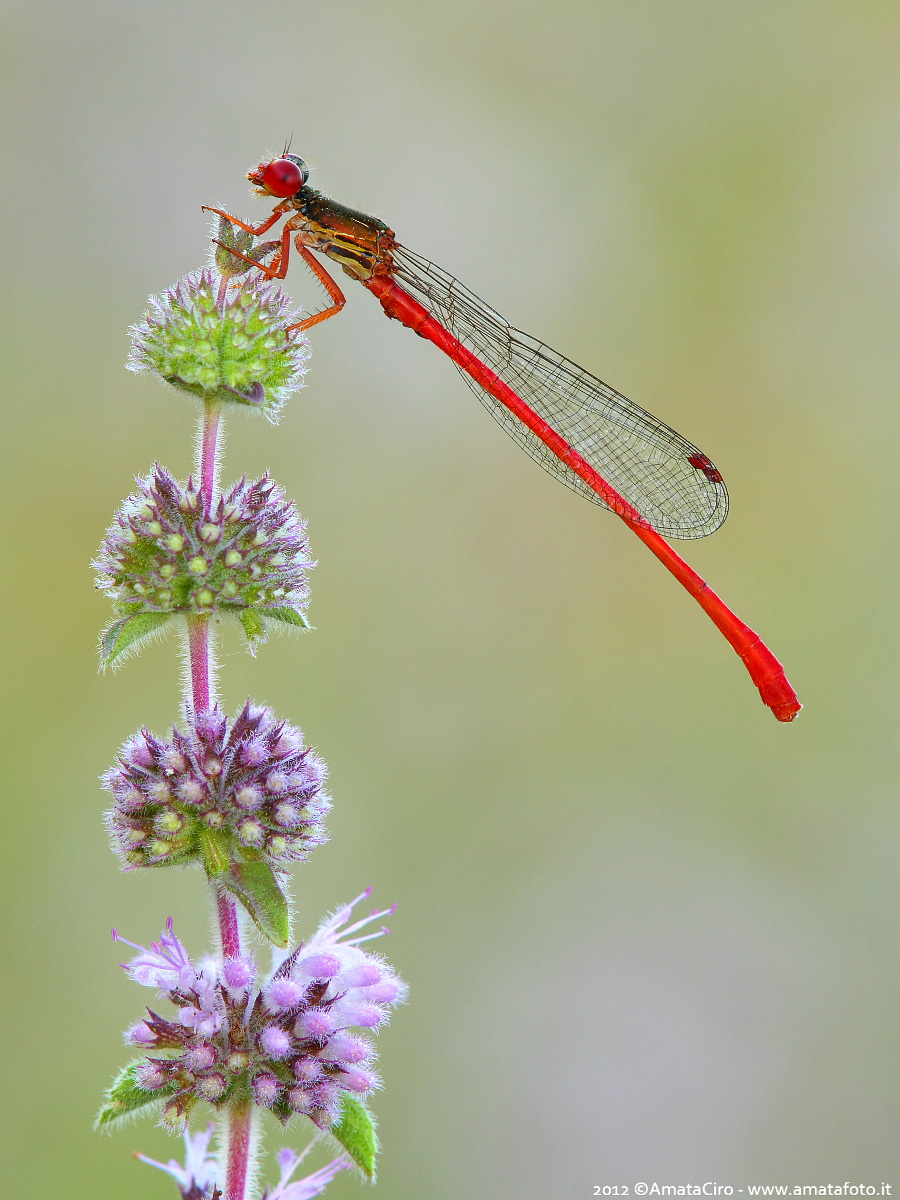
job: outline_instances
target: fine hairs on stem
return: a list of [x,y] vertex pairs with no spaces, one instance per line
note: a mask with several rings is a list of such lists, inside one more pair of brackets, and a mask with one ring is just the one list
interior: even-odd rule
[[[225,1112],[219,1136],[225,1147],[225,1200],[245,1200],[251,1156],[251,1141],[259,1141],[253,1135],[253,1116],[249,1097]],[[185,708],[192,707],[195,717],[211,709],[215,701],[213,688],[214,654],[210,632],[210,615],[187,617],[187,642],[189,666],[189,680],[184,697]],[[201,505],[212,512],[216,497],[219,468],[218,434],[221,417],[220,409],[214,401],[206,400],[197,433],[198,465]],[[235,899],[218,885],[211,883],[215,896],[220,942],[224,959],[240,959],[242,954],[240,929]],[[228,285],[224,279],[219,290],[220,308]]]
[[225,431],[221,408],[213,403],[206,403],[204,407],[203,415],[198,422],[195,437],[195,462],[198,487],[209,499],[211,504],[217,498],[220,491],[220,482],[222,458],[224,453]]

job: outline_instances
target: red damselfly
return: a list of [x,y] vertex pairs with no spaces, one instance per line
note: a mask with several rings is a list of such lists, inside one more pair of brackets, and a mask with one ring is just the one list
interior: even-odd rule
[[269,278],[285,278],[292,244],[327,291],[331,305],[291,328],[302,331],[338,313],[346,302],[341,290],[312,252],[328,257],[378,298],[385,312],[436,345],[455,363],[466,381],[495,419],[547,471],[588,499],[615,512],[692,595],[742,659],[763,700],[781,722],[793,720],[801,706],[778,661],[754,631],[742,622],[670,546],[665,538],[692,539],[713,533],[726,518],[728,499],[722,476],[707,456],[679,434],[609,386],[536,339],[512,327],[503,317],[442,269],[397,243],[393,231],[379,220],[335,202],[308,186],[308,169],[302,159],[287,152],[247,173],[258,194],[279,200],[269,217],[255,227],[217,209],[209,209],[257,237],[285,216],[280,244],[268,266],[246,258]]

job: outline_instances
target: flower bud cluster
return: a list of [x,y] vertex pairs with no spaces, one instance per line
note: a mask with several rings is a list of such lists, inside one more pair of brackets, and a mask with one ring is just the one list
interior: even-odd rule
[[301,385],[309,352],[305,341],[285,332],[300,319],[286,295],[276,286],[255,276],[229,288],[218,271],[194,271],[160,296],[150,297],[150,307],[142,322],[131,328],[132,350],[126,365],[131,371],[155,373],[169,383],[210,403],[231,402],[257,408],[274,423],[285,399]]
[[207,615],[214,611],[240,616],[250,609],[260,622],[271,620],[304,626],[308,595],[307,572],[312,565],[304,525],[294,507],[266,474],[250,483],[244,477],[214,503],[189,480],[183,486],[158,464],[151,474],[137,480],[137,490],[123,503],[105,537],[93,565],[98,573],[96,583],[114,602],[120,618],[142,613]]
[[230,725],[217,706],[199,714],[189,714],[184,733],[173,727],[171,740],[161,740],[144,728],[123,745],[118,764],[103,776],[103,784],[115,799],[106,817],[114,848],[126,868],[182,864],[197,859],[263,861],[280,870],[326,840],[323,821],[332,804],[322,789],[326,766],[304,743],[300,730],[276,718],[270,709],[252,705],[249,699]]
[[148,950],[135,946],[139,953],[125,968],[135,981],[157,989],[178,1011],[172,1020],[147,1009],[147,1016],[125,1032],[126,1041],[146,1053],[134,1072],[139,1087],[164,1099],[163,1118],[170,1125],[182,1127],[197,1100],[203,1099],[217,1109],[248,1096],[285,1123],[296,1113],[306,1116],[325,1130],[339,1117],[343,1092],[363,1097],[380,1085],[373,1067],[375,1052],[372,1042],[356,1030],[374,1030],[387,1020],[389,1008],[404,998],[405,986],[381,958],[361,949],[359,943],[386,931],[355,937],[359,930],[386,913],[375,913],[339,932],[363,894],[323,923],[307,945],[300,945],[259,988],[251,958],[207,960],[195,967],[172,930],[171,919],[158,942]]

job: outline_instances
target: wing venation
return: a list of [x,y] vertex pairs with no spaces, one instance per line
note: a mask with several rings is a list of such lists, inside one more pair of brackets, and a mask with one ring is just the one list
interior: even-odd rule
[[[698,447],[609,386],[536,339],[512,327],[504,318],[442,269],[399,244],[393,249],[394,275],[398,283],[467,348],[499,376],[517,395],[568,442],[657,532],[668,538],[693,539],[713,533],[724,522],[728,506],[727,490],[718,471]],[[463,378],[506,432],[549,473],[592,502],[608,507],[583,479],[561,461],[536,434],[462,369]]]

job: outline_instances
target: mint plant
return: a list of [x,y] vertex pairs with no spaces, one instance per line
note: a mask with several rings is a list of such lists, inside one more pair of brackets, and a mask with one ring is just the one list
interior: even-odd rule
[[[308,574],[312,566],[304,522],[269,476],[219,487],[222,418],[229,404],[249,407],[275,424],[284,401],[301,385],[309,351],[285,294],[250,269],[274,248],[221,221],[213,267],[189,274],[161,297],[152,297],[143,321],[132,328],[131,370],[152,372],[200,406],[195,472],[183,483],[157,463],[118,510],[94,562],[98,586],[113,602],[113,619],[100,637],[100,668],[116,667],[171,624],[181,627],[186,665],[180,720],[165,737],[143,728],[128,738],[102,781],[113,801],[105,816],[112,846],[125,871],[197,865],[211,890],[218,922],[218,945],[192,958],[168,917],[158,941],[144,948],[113,932],[113,938],[137,951],[123,966],[131,979],[156,996],[123,1036],[136,1054],[108,1088],[95,1125],[104,1131],[142,1112],[157,1113],[162,1126],[185,1137],[185,1164],[141,1159],[173,1177],[183,1200],[255,1200],[262,1117],[267,1110],[284,1128],[312,1135],[301,1155],[287,1147],[278,1153],[279,1184],[261,1200],[307,1200],[345,1168],[374,1181],[378,1143],[367,1099],[380,1084],[371,1037],[405,995],[406,987],[381,956],[362,946],[388,931],[377,924],[392,908],[350,920],[368,890],[324,919],[306,942],[292,943],[287,870],[325,840],[324,820],[330,808],[324,763],[292,725],[249,699],[231,719],[217,704],[211,620],[232,617],[242,628],[250,653],[275,629],[307,629]],[[328,1165],[294,1180],[298,1165],[320,1139],[336,1150]],[[192,1133],[188,1127],[198,1105],[212,1111],[213,1122]],[[257,964],[252,938],[272,947],[268,970]]]

